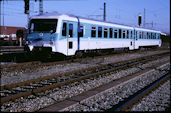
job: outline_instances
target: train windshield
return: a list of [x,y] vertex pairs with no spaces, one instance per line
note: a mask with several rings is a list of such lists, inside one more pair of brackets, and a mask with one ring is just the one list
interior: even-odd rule
[[32,19],[30,23],[29,32],[30,33],[41,33],[39,32],[44,33],[52,33],[56,32],[57,24],[57,19]]

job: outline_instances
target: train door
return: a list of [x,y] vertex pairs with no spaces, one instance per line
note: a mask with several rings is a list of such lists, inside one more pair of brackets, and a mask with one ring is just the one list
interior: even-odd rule
[[130,43],[130,48],[128,49],[133,50],[135,49],[135,33],[134,35],[135,30],[131,30],[130,33],[130,40],[131,38]]
[[135,30],[134,31],[135,36],[134,34],[135,38],[134,39],[134,49],[138,49],[138,44],[139,46],[138,41],[139,32]]
[[138,42],[137,44],[138,40],[138,33],[134,28],[133,33],[132,43],[133,49],[139,49],[137,48],[138,46]]
[[67,28],[67,55],[73,55],[74,53],[74,38],[73,37],[74,27],[73,23],[68,23],[67,26],[68,30]]

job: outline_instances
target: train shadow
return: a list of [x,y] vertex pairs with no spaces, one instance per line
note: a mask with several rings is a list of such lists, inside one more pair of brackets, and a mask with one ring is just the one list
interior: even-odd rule
[[115,51],[111,50],[104,51],[104,50],[99,52],[95,51],[90,51],[86,53],[84,53],[80,56],[75,55],[73,56],[66,56],[62,54],[58,53],[52,54],[47,53],[49,52],[39,52],[31,53],[27,52],[19,53],[13,53],[0,55],[0,62],[13,62],[17,63],[26,62],[36,61],[47,62],[51,62],[60,61],[71,60],[71,61],[78,58],[84,58],[89,57],[94,58],[96,56],[102,56],[106,55],[115,54],[123,53],[123,50],[119,50]]
[[26,62],[38,61],[45,62],[49,62],[62,61],[69,60],[74,61],[74,59],[80,58],[84,58],[89,57],[94,58],[96,56],[103,56],[115,54],[130,53],[138,52],[139,50],[128,51],[126,48],[126,50],[122,49],[118,49],[112,50],[114,49],[107,49],[109,50],[91,51],[82,53],[81,57],[80,55],[76,56],[78,55],[70,56],[66,56],[62,54],[58,53],[53,54],[49,54],[47,51],[43,52],[39,52],[31,53],[27,52],[17,53],[12,53],[0,55],[0,62],[13,62],[17,63]]
[[6,54],[0,55],[0,62],[16,62],[14,63],[28,62],[35,61],[48,62],[61,61],[66,59],[66,56],[62,55],[58,55],[58,56],[56,55],[52,57],[50,57],[41,53],[33,55],[26,53],[9,53],[11,54]]

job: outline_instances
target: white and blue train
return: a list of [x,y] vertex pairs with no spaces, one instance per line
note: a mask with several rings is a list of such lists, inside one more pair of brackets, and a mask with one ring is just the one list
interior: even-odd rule
[[114,23],[100,21],[89,19],[84,18],[71,15],[60,14],[54,13],[48,13],[42,15],[34,16],[30,19],[27,37],[27,46],[29,49],[29,51],[33,51],[37,49],[48,49],[52,52],[56,53],[60,53],[67,56],[75,55],[78,51],[98,50],[105,49],[126,48],[130,50],[138,49],[141,47],[148,47],[155,46],[160,47],[162,42],[160,37],[161,33],[160,31],[153,30],[142,28],[116,24]]

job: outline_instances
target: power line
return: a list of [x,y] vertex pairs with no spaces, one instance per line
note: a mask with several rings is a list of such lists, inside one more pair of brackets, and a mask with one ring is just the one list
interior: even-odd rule
[[9,7],[5,7],[5,10],[12,9],[13,10],[17,10],[19,11],[24,10],[22,8],[18,9],[20,8],[16,9],[18,8]]
[[24,13],[22,12],[18,12],[14,10],[12,11],[5,11],[4,14],[7,13],[12,13],[13,14],[14,13],[19,14],[23,14],[24,16]]
[[26,15],[21,16],[22,15],[20,14],[16,14],[18,13],[14,14],[0,14],[0,15],[11,16],[15,16],[19,17],[19,16],[20,15],[21,18],[22,17]]

